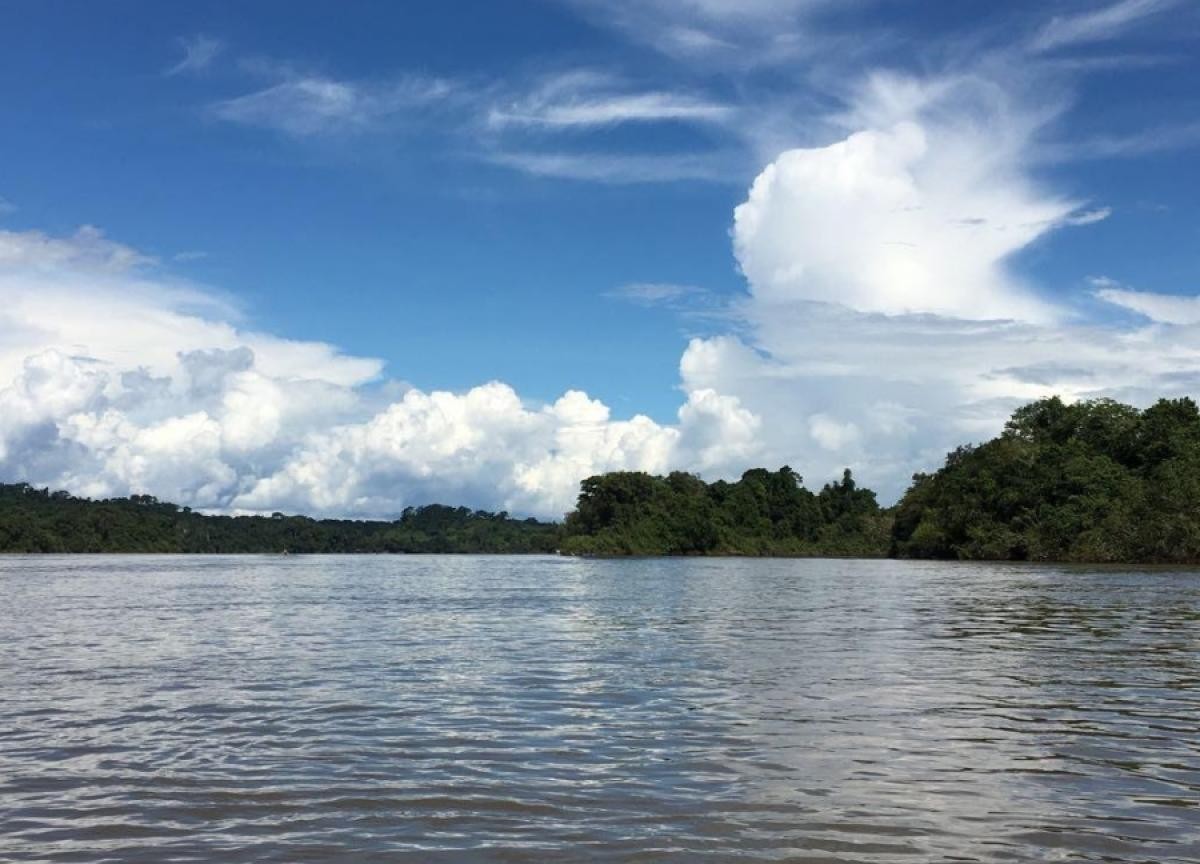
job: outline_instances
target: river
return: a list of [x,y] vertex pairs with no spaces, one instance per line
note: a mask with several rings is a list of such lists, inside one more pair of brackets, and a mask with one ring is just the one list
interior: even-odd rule
[[341,557],[9,556],[0,567],[0,860],[61,862],[1020,861],[1194,862],[1200,859],[1200,573],[1193,571],[840,560],[581,560],[545,557]]

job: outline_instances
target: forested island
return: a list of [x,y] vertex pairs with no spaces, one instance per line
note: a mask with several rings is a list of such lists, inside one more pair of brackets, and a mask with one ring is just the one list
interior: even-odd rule
[[1192,399],[1163,399],[1144,411],[1105,398],[1069,404],[1052,397],[1018,409],[999,436],[983,444],[958,447],[935,474],[917,474],[905,495],[893,508],[881,508],[873,491],[859,486],[849,470],[814,494],[791,468],[747,470],[738,481],[707,482],[681,471],[663,477],[634,472],[612,472],[584,480],[576,509],[560,524],[442,505],[408,508],[395,521],[321,520],[278,513],[268,516],[206,515],[143,495],[94,501],[23,484],[0,485],[0,552],[352,553],[553,553],[602,556],[672,555],[824,556],[1099,562],[1200,563],[1200,412]]

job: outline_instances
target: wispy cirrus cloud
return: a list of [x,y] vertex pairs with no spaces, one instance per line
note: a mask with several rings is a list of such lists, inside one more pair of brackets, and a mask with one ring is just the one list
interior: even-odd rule
[[811,25],[812,20],[828,9],[846,6],[851,0],[839,4],[832,0],[564,0],[596,23],[616,30],[669,56],[694,59],[721,56],[745,67],[791,59],[812,49],[818,40]]
[[201,34],[197,34],[192,36],[181,38],[179,44],[183,52],[181,59],[165,71],[164,75],[171,76],[199,72],[209,68],[215,60],[225,49],[224,41]]
[[522,127],[542,128],[551,130],[619,125],[625,123],[683,122],[718,123],[728,120],[736,112],[732,106],[696,94],[658,89],[636,89],[614,76],[589,70],[570,70],[541,81],[528,93],[500,101],[487,111],[487,123],[491,128]]
[[742,296],[731,297],[697,285],[667,282],[634,282],[621,285],[604,293],[607,298],[648,309],[655,308],[668,311],[694,324],[703,322],[712,325],[719,325],[723,332],[738,326],[737,300]]
[[701,181],[719,183],[739,183],[741,171],[734,167],[741,157],[736,152],[684,152],[672,154],[653,154],[622,152],[598,152],[494,149],[481,154],[482,158],[492,163],[538,177],[615,184],[666,183],[684,181]]
[[[620,125],[672,122],[719,128],[735,115],[733,107],[696,94],[636,87],[620,77],[589,69],[566,70],[525,84],[482,83],[407,74],[384,80],[341,79],[276,63],[252,61],[241,64],[254,75],[271,79],[270,85],[208,105],[209,115],[229,123],[277,131],[298,139],[392,133],[435,115],[441,121],[434,131],[461,142],[458,151],[483,161],[535,176],[606,183],[649,183],[687,180],[727,182],[749,169],[734,169],[738,156],[736,147],[716,147],[706,138],[702,147],[670,153],[644,152],[629,148],[583,149],[578,137],[598,129]],[[574,133],[560,146],[548,145],[549,137]]]
[[370,131],[395,118],[413,110],[425,108],[441,103],[456,91],[456,83],[445,79],[409,75],[387,82],[366,82],[336,79],[318,75],[287,72],[279,82],[247,94],[213,103],[209,108],[212,115],[228,122],[277,130],[297,137]]
[[1134,312],[1154,322],[1175,325],[1200,325],[1200,296],[1158,293],[1131,289],[1108,277],[1092,277],[1089,281],[1095,290],[1095,296],[1104,301]]
[[1093,160],[1135,158],[1152,154],[1180,150],[1200,146],[1200,122],[1184,122],[1176,124],[1144,129],[1125,134],[1106,134],[1053,143],[1044,147],[1041,156],[1047,161]]
[[705,295],[706,291],[698,286],[674,283],[650,282],[627,283],[607,292],[607,296],[635,303],[639,305],[648,306],[677,303],[692,298]]
[[[854,34],[854,48],[846,48],[845,5],[826,0],[612,0],[563,0],[586,17],[639,43],[650,42],[681,60],[674,73],[646,78],[607,69],[569,68],[531,77],[520,73],[495,79],[434,77],[403,72],[384,78],[356,79],[264,62],[240,64],[268,82],[266,86],[210,104],[209,114],[227,122],[279,131],[293,138],[328,138],[339,135],[390,134],[417,122],[449,143],[455,154],[537,177],[602,183],[747,182],[757,168],[786,149],[835,140],[847,128],[872,124],[872,118],[846,116],[835,106],[855,103],[853,89],[863,70],[886,70],[887,28],[871,27]],[[1054,64],[1078,55],[1053,53],[1054,48],[1110,39],[1179,2],[1175,0],[1119,0],[1101,8],[1069,5],[1081,11],[1052,18],[1030,39],[1027,18],[1018,16],[985,39],[973,41],[957,32],[948,33],[934,52],[957,70],[940,76],[904,73],[899,65],[895,77],[924,82],[893,94],[898,100],[935,98],[927,90],[932,79],[952,87],[998,75],[1024,79],[1043,101],[1039,117],[1027,112],[1042,134],[1034,158],[1047,162],[1135,155],[1198,144],[1200,132],[1188,123],[1129,134],[1066,139],[1052,135],[1052,121],[1069,111],[1069,86],[1060,86],[1066,73]],[[671,124],[671,153],[647,144],[647,134],[657,124]],[[767,86],[755,74],[758,65],[787,58],[772,69]],[[1005,87],[975,90],[984,99],[1008,99]],[[894,113],[905,105],[884,106]]]
[[[484,160],[538,177],[618,184],[688,181],[727,182],[747,170],[737,166],[739,147],[732,132],[739,110],[719,100],[682,89],[644,87],[609,72],[586,68],[562,70],[524,85],[487,93],[481,113],[481,132],[475,141]],[[602,146],[580,144],[589,134],[624,125],[645,126],[667,124],[688,127],[695,136],[690,147],[685,137],[674,152],[648,151],[626,141],[618,145],[607,139]],[[713,136],[726,140],[714,145]]]
[[1178,5],[1179,0],[1120,0],[1114,3],[1072,15],[1055,16],[1036,33],[1030,44],[1031,50],[1038,52],[1109,40],[1125,32],[1132,26],[1151,16]]

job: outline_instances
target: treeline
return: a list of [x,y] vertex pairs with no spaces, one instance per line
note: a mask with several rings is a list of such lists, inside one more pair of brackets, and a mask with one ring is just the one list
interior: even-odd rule
[[841,479],[811,493],[791,468],[749,470],[736,482],[707,482],[680,471],[664,477],[618,471],[585,479],[576,507],[562,525],[438,505],[408,509],[395,521],[316,520],[301,516],[209,516],[144,496],[93,501],[22,484],[0,485],[0,552],[366,552],[563,553],[589,555],[692,555],[829,556],[1103,562],[1200,563],[1200,411],[1191,399],[1162,400],[1144,411],[1105,398],[1068,405],[1053,397],[1016,410],[1000,436],[984,444],[957,448],[935,474],[918,474],[898,505],[886,509],[846,471]]
[[746,472],[738,482],[706,484],[687,473],[662,477],[625,473],[609,474],[585,480],[577,510],[567,517],[563,551],[604,555],[683,555],[694,554],[883,556],[938,559],[1158,563],[1200,563],[1200,410],[1191,398],[1161,400],[1145,411],[1104,398],[1067,405],[1057,397],[1029,404],[1015,412],[1000,436],[982,445],[958,447],[935,474],[916,474],[908,491],[894,508],[880,510],[871,491],[856,487],[848,470],[841,483],[827,484],[817,495],[805,490],[789,467],[774,473],[759,469]]
[[915,476],[911,487],[895,509],[892,553],[900,557],[925,558],[1102,562],[1200,563],[1200,412],[1192,399],[1163,399],[1143,411],[1105,398],[1068,405],[1054,397],[1017,410],[1000,436],[980,446],[958,448],[936,474]]
[[664,477],[622,471],[585,479],[576,510],[567,516],[562,551],[571,554],[604,555],[707,555],[880,557],[889,551],[891,518],[878,506],[874,492],[857,486],[848,469],[840,482],[828,483],[816,495],[803,486],[799,475],[786,466],[773,473],[761,468],[746,471],[738,481],[706,483],[693,475],[677,472]]
[[557,524],[511,518],[506,514],[435,505],[406,509],[396,521],[317,520],[301,516],[236,516],[206,515],[143,495],[95,501],[21,484],[0,485],[0,552],[254,553],[548,553],[556,550],[561,529]]

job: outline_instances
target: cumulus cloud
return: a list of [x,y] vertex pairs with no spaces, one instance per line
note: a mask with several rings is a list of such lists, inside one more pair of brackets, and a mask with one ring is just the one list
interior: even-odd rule
[[1140,313],[1149,323],[1089,321],[1078,318],[1078,297],[1039,292],[1011,269],[1014,256],[1059,228],[1091,225],[1109,215],[1106,208],[1087,209],[1031,179],[1033,136],[1040,120],[1020,112],[1019,102],[982,77],[914,79],[875,75],[859,92],[839,121],[851,130],[833,144],[784,152],[763,170],[734,214],[733,246],[751,293],[740,307],[748,335],[692,340],[680,363],[683,388],[728,394],[760,421],[757,450],[765,464],[790,464],[817,480],[850,465],[888,500],[902,493],[912,472],[934,468],[954,445],[996,435],[1010,411],[1027,401],[1057,394],[1069,399],[1108,396],[1143,404],[1161,396],[1192,394],[1200,383],[1200,313],[1196,298],[1134,292],[1111,283],[1096,284],[1098,298]]
[[[791,150],[782,154],[758,176],[734,220],[734,248],[757,302],[765,305],[803,301],[836,302],[864,312],[940,314],[971,318],[1003,318],[1043,321],[1055,316],[1050,306],[1036,297],[1007,267],[1012,255],[1073,216],[1078,204],[1038,190],[1020,171],[1021,139],[1011,140],[1023,122],[999,103],[992,114],[980,115],[981,107],[995,101],[988,86],[971,79],[952,80],[916,90],[911,82],[885,75],[873,78],[851,121],[877,122],[825,147]],[[948,106],[970,102],[971,113],[946,112]]]
[[380,361],[347,355],[324,343],[290,341],[238,325],[237,310],[201,288],[172,280],[151,260],[87,227],[70,237],[0,231],[0,476],[96,496],[147,493],[198,508],[373,516],[395,514],[406,505],[442,501],[557,517],[572,506],[581,479],[593,473],[619,469],[663,471],[681,467],[730,471],[756,452],[758,420],[734,398],[703,389],[688,395],[676,424],[662,425],[644,416],[613,420],[606,405],[572,390],[550,405],[529,405],[508,385],[493,381],[460,393],[379,388]]
[[912,473],[932,469],[959,443],[983,440],[999,432],[1011,411],[1028,401],[1053,395],[1074,399],[1107,396],[1145,405],[1157,397],[1194,394],[1200,386],[1200,327],[1195,324],[1099,325],[1041,325],[1018,322],[975,321],[935,316],[888,316],[858,313],[832,304],[798,304],[790,308],[773,307],[774,320],[761,323],[749,341],[726,337],[693,340],[681,360],[683,387],[692,391],[705,388],[737,397],[740,406],[759,418],[758,459],[768,465],[789,463],[811,479],[824,480],[849,465],[887,501],[902,493]]
[[[1096,221],[1098,214],[1043,188],[1027,175],[1029,128],[979,108],[1010,111],[1005,100],[962,99],[983,84],[875,78],[837,122],[858,127],[827,145],[786,151],[763,170],[733,218],[734,249],[750,290],[735,308],[743,334],[692,340],[679,363],[684,402],[670,425],[642,416],[614,419],[605,405],[575,390],[548,404],[531,404],[505,383],[490,382],[460,393],[380,386],[383,365],[322,343],[287,340],[244,325],[235,306],[209,290],[170,277],[158,263],[88,227],[68,237],[0,231],[0,475],[92,495],[148,493],[199,508],[370,516],[394,514],[408,504],[442,501],[557,517],[572,505],[581,478],[608,470],[689,470],[728,478],[750,466],[791,464],[816,485],[851,467],[887,501],[902,492],[912,471],[931,469],[953,445],[993,435],[1017,404],[1055,393],[1071,398],[1105,395],[1141,402],[1200,386],[1200,318],[1193,301],[1097,283],[1098,296],[1151,319],[1135,324],[1086,323],[1067,315],[1068,304],[1038,293],[1011,272],[1011,257],[1059,227]],[[679,302],[695,289],[646,282],[622,293],[645,302]]]
[[727,471],[755,452],[758,420],[734,398],[704,390],[691,393],[679,412],[679,424],[666,427],[640,415],[627,420],[611,420],[608,407],[579,391],[570,391],[552,404],[538,408],[526,405],[509,385],[493,381],[462,393],[412,391],[365,422],[340,426],[311,436],[276,472],[259,480],[233,504],[242,508],[267,509],[280,504],[362,514],[384,512],[395,508],[399,489],[410,500],[484,501],[515,511],[559,516],[573,505],[582,478],[614,469],[663,472],[684,466]]

